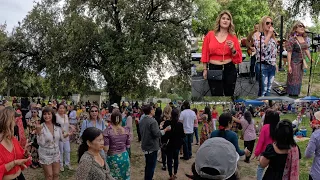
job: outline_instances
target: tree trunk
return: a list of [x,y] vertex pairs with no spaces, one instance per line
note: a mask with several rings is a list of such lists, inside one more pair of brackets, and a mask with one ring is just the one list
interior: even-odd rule
[[7,99],[8,101],[10,97],[10,93],[11,89],[8,85],[7,90]]
[[111,87],[108,88],[109,92],[109,97],[110,105],[114,104],[112,103],[117,103],[120,108],[120,105],[122,104],[120,104],[122,96],[117,93],[117,92]]

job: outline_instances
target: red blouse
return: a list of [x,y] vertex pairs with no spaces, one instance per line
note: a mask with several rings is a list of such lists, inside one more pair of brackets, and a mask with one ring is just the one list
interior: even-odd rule
[[[9,152],[1,143],[0,146],[0,179],[5,176],[7,175],[11,175],[16,173],[19,171],[19,167],[17,166],[14,167],[9,171],[6,170],[5,165],[10,162],[14,160],[15,160],[15,153],[16,155],[16,160],[19,159],[24,159],[24,150],[20,145],[18,141],[14,136],[12,139],[12,140],[15,150],[12,150],[12,152]],[[24,164],[27,166],[31,165],[31,160],[27,162]],[[24,169],[21,165],[20,167],[22,171]]]
[[[201,62],[206,63],[207,63],[211,60],[222,60],[231,59],[234,64],[238,64],[242,62],[242,52],[240,47],[239,42],[236,36],[229,34],[228,35],[225,41],[221,43],[217,40],[215,36],[214,31],[209,31],[207,35],[205,37],[202,48],[202,55]],[[232,52],[228,45],[226,44],[226,40],[230,40],[233,41],[235,50],[236,50],[236,54],[232,57]]]

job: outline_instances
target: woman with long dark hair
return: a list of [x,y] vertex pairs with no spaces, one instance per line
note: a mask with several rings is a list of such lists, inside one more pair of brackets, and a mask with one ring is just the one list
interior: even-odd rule
[[108,154],[106,160],[110,168],[110,172],[112,176],[116,179],[121,180],[129,180],[130,178],[130,164],[129,155],[127,151],[130,147],[130,129],[127,127],[123,127],[121,126],[122,120],[122,115],[119,110],[114,110],[111,115],[111,125],[105,129],[103,133],[104,139],[105,152]]
[[[268,109],[265,114],[264,124],[262,128],[261,129],[260,134],[256,147],[253,159],[258,158],[261,154],[266,148],[268,144],[272,144],[274,142],[275,138],[275,130],[277,125],[280,120],[280,118],[279,113],[271,109]],[[260,164],[259,164],[257,168],[257,180],[262,180],[264,169]]]
[[[255,124],[253,118],[252,120],[252,115],[250,111],[246,111],[244,114],[244,116],[242,116],[240,120],[235,118],[233,119],[237,122],[241,124],[242,128],[243,137],[244,143],[244,147],[248,149],[251,152],[253,151],[254,146],[256,138]],[[247,156],[245,160],[246,164],[250,162],[251,153],[250,155],[250,156]]]
[[288,53],[288,64],[287,85],[287,93],[291,96],[299,96],[302,84],[303,70],[303,69],[308,67],[307,66],[305,59],[306,54],[308,58],[311,59],[311,57],[310,52],[308,48],[307,38],[307,34],[305,31],[305,27],[303,23],[299,21],[297,21],[293,26],[289,35],[289,36],[288,40],[286,44],[286,48]]
[[295,141],[293,137],[293,132],[292,123],[288,120],[281,120],[277,125],[275,129],[274,136],[274,143],[267,145],[267,146],[260,159],[260,166],[263,168],[268,167],[264,175],[263,180],[284,180],[282,179],[291,180],[299,180],[299,159],[301,159],[301,155],[300,150]]
[[64,134],[60,124],[57,123],[55,114],[52,108],[45,108],[42,113],[42,116],[40,122],[42,124],[37,124],[36,133],[37,131],[37,141],[39,145],[38,153],[39,155],[39,161],[43,168],[45,174],[45,178],[51,180],[51,179],[55,180],[59,180],[60,160],[59,142],[64,140],[64,138],[68,137],[71,133]]
[[206,106],[204,109],[204,113],[202,114],[206,114],[208,118],[207,120],[209,127],[209,133],[211,134],[212,133],[214,129],[214,125],[212,121],[212,114],[210,108],[210,106]]
[[219,120],[219,130],[216,130],[211,133],[211,138],[216,137],[220,137],[224,138],[230,142],[234,145],[239,156],[243,156],[244,155],[249,156],[251,152],[247,149],[243,150],[240,150],[238,142],[238,137],[236,133],[230,130],[230,129],[232,125],[233,118],[231,114],[229,113],[224,113],[220,115]]
[[76,176],[76,180],[114,180],[114,178],[110,175],[110,171],[108,166],[106,162],[105,161],[105,156],[100,153],[102,149],[103,151],[104,145],[104,139],[102,133],[102,131],[94,127],[88,127],[83,133],[82,140],[82,144],[79,146],[78,151],[78,161],[79,165],[77,169]]
[[228,11],[222,11],[218,16],[216,20],[214,30],[209,32],[205,37],[202,48],[202,54],[201,61],[203,64],[203,75],[204,79],[208,79],[208,81],[212,96],[233,96],[237,77],[237,73],[235,65],[242,62],[242,52],[240,47],[239,42],[235,34],[235,28],[233,22],[231,13]]
[[[166,133],[162,138],[166,141],[167,146],[166,147],[167,163],[170,180],[173,180],[177,178],[177,174],[179,161],[179,150],[183,143],[183,139],[185,135],[182,122],[178,122],[179,118],[179,110],[177,109],[173,109],[171,113],[171,120],[165,121],[164,125],[163,126],[164,129],[169,126],[171,126],[171,131]],[[172,166],[174,160],[174,171],[172,174]]]

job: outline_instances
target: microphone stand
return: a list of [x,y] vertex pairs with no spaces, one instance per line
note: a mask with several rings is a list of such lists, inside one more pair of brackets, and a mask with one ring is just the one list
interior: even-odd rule
[[260,55],[260,81],[259,79],[260,83],[259,85],[260,85],[259,89],[260,87],[260,96],[263,96],[262,92],[263,94],[262,87],[262,37],[264,34],[262,31],[260,34],[260,53],[259,51]]

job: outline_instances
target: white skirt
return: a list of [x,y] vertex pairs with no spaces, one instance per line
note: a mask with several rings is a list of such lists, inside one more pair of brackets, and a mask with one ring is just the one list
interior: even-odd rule
[[60,156],[59,147],[53,148],[55,149],[44,148],[39,146],[38,155],[39,153],[39,160],[40,164],[49,165],[56,162],[57,163],[61,162],[60,161]]

